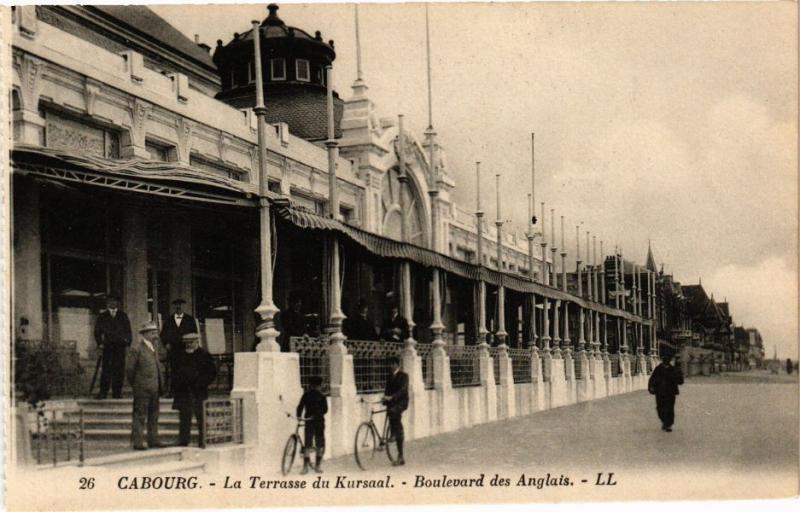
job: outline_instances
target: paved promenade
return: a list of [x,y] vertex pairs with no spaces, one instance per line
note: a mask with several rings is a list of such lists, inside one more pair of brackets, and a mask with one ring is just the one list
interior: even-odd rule
[[[707,497],[777,496],[797,493],[798,463],[798,382],[796,376],[773,376],[764,371],[689,379],[681,389],[676,408],[676,424],[672,433],[662,432],[656,415],[654,398],[643,391],[546,411],[408,443],[406,450],[408,464],[400,471],[387,465],[368,473],[359,472],[351,456],[337,458],[326,465],[326,474],[370,475],[401,474],[409,487],[419,474],[432,478],[483,473],[490,477],[497,473],[510,478],[513,485],[522,472],[534,476],[567,475],[579,486],[592,485],[592,491],[603,490],[608,498],[618,499],[623,488],[641,497],[684,499],[699,493]],[[598,473],[609,473],[614,472],[619,485],[614,489],[595,485]]]

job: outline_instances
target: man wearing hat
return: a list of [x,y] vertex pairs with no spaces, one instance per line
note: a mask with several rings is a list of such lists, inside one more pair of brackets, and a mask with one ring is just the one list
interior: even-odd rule
[[158,438],[159,398],[161,390],[161,369],[158,352],[158,329],[154,322],[146,322],[139,330],[140,338],[131,348],[128,355],[126,367],[126,373],[130,384],[133,390],[133,420],[132,428],[133,448],[137,450],[145,450],[143,435],[146,423],[148,447],[153,448],[163,447]]
[[200,345],[200,335],[196,333],[188,333],[183,335],[184,351],[176,356],[176,367],[173,376],[174,396],[173,409],[179,410],[179,446],[186,446],[190,445],[192,416],[197,419],[199,434],[199,447],[204,448],[203,402],[208,398],[208,387],[214,380],[216,376],[216,366],[212,358]]
[[186,301],[181,298],[177,298],[172,301],[173,309],[173,314],[164,320],[161,333],[161,340],[167,350],[168,357],[167,374],[167,382],[170,394],[174,392],[173,378],[176,368],[177,359],[184,349],[183,344],[183,337],[185,334],[198,332],[197,324],[195,320],[191,315],[184,313],[183,308]]
[[672,425],[674,424],[675,416],[674,410],[676,397],[679,393],[679,386],[684,383],[683,375],[680,369],[670,364],[673,356],[670,354],[662,354],[662,362],[653,371],[649,379],[648,388],[650,394],[655,395],[657,412],[659,418],[662,423],[662,430],[666,432],[672,432]]
[[394,301],[390,306],[390,312],[389,316],[383,325],[382,332],[382,339],[386,341],[400,342],[406,340],[409,336],[409,327],[408,322],[400,313],[399,305]]
[[368,315],[369,309],[369,305],[365,300],[361,299],[358,303],[358,309],[354,315],[345,319],[343,327],[344,334],[351,340],[376,341],[378,338],[376,334],[375,324],[370,320]]
[[129,317],[119,309],[119,298],[110,294],[107,299],[107,308],[98,317],[95,325],[94,336],[98,347],[102,352],[102,363],[99,394],[95,398],[100,399],[106,399],[110,385],[113,398],[121,398],[124,377],[126,349],[131,345],[132,335]]

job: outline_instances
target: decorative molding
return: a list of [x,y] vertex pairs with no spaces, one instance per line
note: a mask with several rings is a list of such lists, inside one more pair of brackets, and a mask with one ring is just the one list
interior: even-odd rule
[[22,109],[37,112],[43,82],[42,79],[46,65],[44,62],[27,54],[23,54],[18,60],[19,66],[18,71],[20,83],[20,100]]
[[129,139],[129,145],[131,146],[144,148],[146,136],[146,124],[149,119],[153,109],[152,105],[138,98],[132,98],[128,100],[127,110],[130,126],[127,132]]
[[84,88],[85,106],[86,114],[90,116],[95,116],[95,106],[98,95],[100,91],[100,87],[96,84],[87,81]]
[[230,136],[224,132],[220,131],[218,134],[217,142],[219,158],[222,161],[226,161],[225,154],[226,148],[230,146],[232,141]]
[[178,143],[177,146],[178,161],[189,164],[190,158],[192,144],[192,136],[194,128],[194,123],[187,119],[180,116],[175,122]]

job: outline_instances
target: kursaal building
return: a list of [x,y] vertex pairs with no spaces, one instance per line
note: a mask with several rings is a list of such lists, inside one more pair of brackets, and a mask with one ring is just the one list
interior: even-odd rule
[[[360,69],[350,91],[333,91],[330,83],[338,51],[333,40],[285,23],[271,4],[266,17],[212,48],[179,32],[145,6],[20,6],[13,8],[12,144],[14,381],[19,412],[16,459],[49,462],[66,454],[48,451],[47,436],[26,411],[26,401],[83,409],[85,460],[128,448],[129,405],[87,401],[97,354],[92,328],[109,295],[119,295],[134,328],[146,321],[163,322],[175,297],[186,299],[185,310],[198,320],[203,344],[219,364],[208,414],[207,442],[228,448],[206,452],[208,457],[277,462],[293,420],[273,410],[292,410],[308,377],[319,374],[329,398],[328,455],[350,453],[354,430],[369,412],[358,399],[382,391],[386,376],[385,357],[398,354],[411,378],[411,404],[406,416],[408,439],[643,388],[661,350],[675,352],[689,375],[760,365],[757,331],[737,338],[727,305],[716,303],[699,284],[688,290],[658,269],[651,252],[641,265],[586,240],[575,267],[567,268],[563,231],[558,245],[554,219],[545,209],[524,235],[504,231],[502,222],[485,219],[480,205],[458,205],[451,199],[457,176],[472,176],[472,170],[450,170],[431,119],[423,135],[404,130],[402,116],[383,116],[370,100]],[[392,303],[409,322],[409,338],[390,341],[347,339],[342,321],[356,315],[361,300],[377,332]],[[279,320],[291,300],[301,302],[305,337],[288,337]],[[51,425],[77,424],[69,411],[53,415]],[[170,415],[164,413],[162,433],[170,440]]]

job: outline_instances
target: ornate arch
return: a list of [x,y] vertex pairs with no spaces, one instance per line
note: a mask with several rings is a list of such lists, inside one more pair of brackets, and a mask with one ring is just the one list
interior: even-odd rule
[[399,179],[399,171],[398,167],[392,167],[384,175],[381,186],[381,198],[380,203],[382,230],[383,235],[397,240],[401,240],[401,221],[405,218],[406,226],[406,241],[421,246],[426,246],[427,234],[425,207],[422,198],[413,178],[409,176],[405,185],[406,195],[404,208],[402,210],[400,204],[401,183]]

